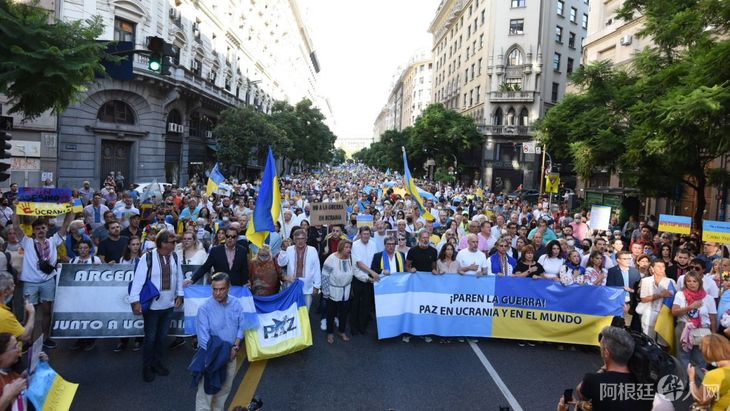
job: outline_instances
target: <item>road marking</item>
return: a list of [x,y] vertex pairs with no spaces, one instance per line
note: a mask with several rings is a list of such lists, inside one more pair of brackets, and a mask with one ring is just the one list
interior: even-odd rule
[[514,411],[523,411],[522,407],[519,404],[490,362],[475,342],[470,341],[468,342],[472,349],[494,381]]
[[256,391],[258,385],[261,379],[267,363],[267,359],[250,363],[248,368],[241,382],[231,403],[230,408],[232,409],[237,406],[248,407]]

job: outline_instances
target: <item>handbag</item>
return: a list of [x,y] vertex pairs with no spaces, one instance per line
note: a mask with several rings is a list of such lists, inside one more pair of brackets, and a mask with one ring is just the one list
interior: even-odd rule
[[705,336],[713,334],[709,328],[696,328],[691,330],[691,336],[693,344],[694,345],[700,345],[701,341]]
[[55,271],[56,267],[49,262],[49,261],[42,259],[36,243],[34,242],[34,249],[35,249],[38,260],[38,267],[41,271],[47,275],[51,274]]
[[[150,309],[152,302],[160,297],[160,293],[157,287],[153,284],[151,280],[152,258],[152,253],[148,252],[146,258],[147,270],[145,283],[143,285],[140,292],[140,297],[139,301],[142,309],[142,314],[147,313]],[[128,284],[128,294],[131,290],[133,281]],[[136,271],[136,264],[135,269]]]

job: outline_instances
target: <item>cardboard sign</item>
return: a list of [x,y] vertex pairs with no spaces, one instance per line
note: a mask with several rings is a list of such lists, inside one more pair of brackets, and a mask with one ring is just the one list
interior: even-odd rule
[[609,230],[610,224],[611,211],[611,207],[605,206],[593,205],[591,211],[590,228],[594,230],[602,230],[606,231]]
[[343,225],[347,223],[346,217],[347,215],[346,209],[347,207],[345,202],[331,202],[327,203],[312,203],[310,206],[310,225],[336,225],[341,224]]
[[709,242],[715,242],[723,244],[730,244],[730,222],[717,221],[703,220],[703,224],[702,241]]

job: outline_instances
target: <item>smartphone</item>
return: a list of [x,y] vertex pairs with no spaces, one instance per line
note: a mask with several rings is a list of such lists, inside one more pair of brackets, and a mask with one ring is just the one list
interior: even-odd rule
[[564,392],[564,404],[566,404],[566,405],[573,401],[573,389],[566,389]]

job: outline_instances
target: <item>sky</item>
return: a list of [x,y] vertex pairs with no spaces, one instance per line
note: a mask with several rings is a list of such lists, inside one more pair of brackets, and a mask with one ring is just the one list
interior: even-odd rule
[[374,121],[387,100],[398,66],[404,67],[412,55],[419,51],[431,51],[432,37],[428,32],[428,27],[435,16],[440,0],[299,0],[300,5],[321,66],[319,84],[323,95],[328,98],[334,115],[338,146],[342,146],[348,138],[372,138]]

